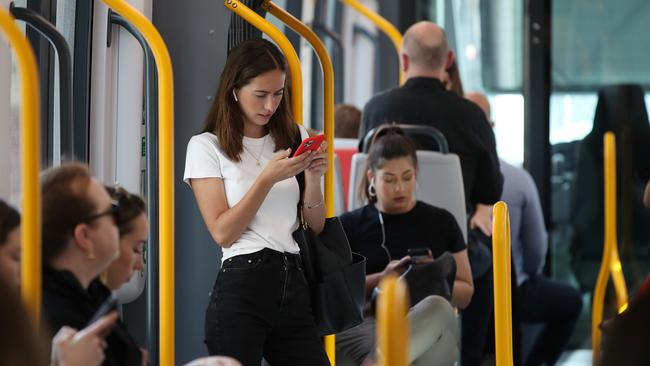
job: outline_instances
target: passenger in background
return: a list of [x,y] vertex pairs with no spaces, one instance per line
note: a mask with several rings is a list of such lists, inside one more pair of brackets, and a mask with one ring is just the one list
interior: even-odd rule
[[112,290],[116,290],[129,281],[132,276],[134,271],[144,271],[144,250],[148,237],[148,221],[146,215],[146,206],[144,201],[139,195],[131,194],[121,187],[111,187],[107,186],[106,189],[113,200],[119,204],[120,210],[117,220],[120,242],[120,252],[118,258],[112,262],[105,273],[104,280],[105,285]]
[[[511,239],[511,248],[517,280],[518,289],[519,317],[522,322],[535,323],[544,323],[544,329],[536,340],[524,365],[553,365],[560,357],[570,338],[582,307],[581,293],[570,285],[547,278],[542,273],[548,249],[548,239],[539,197],[534,181],[527,171],[500,160],[501,171],[504,177],[503,193],[501,200],[507,203],[510,217]],[[480,93],[468,93],[467,98],[482,107],[489,119],[490,107],[487,98]],[[491,207],[476,210],[489,216],[481,219],[476,222],[491,223]]]
[[4,280],[6,284],[13,285],[17,290],[20,285],[20,264],[21,252],[20,229],[20,215],[15,209],[0,199],[0,280]]
[[[382,93],[369,100],[363,111],[360,138],[374,127],[391,122],[432,126],[441,131],[447,140],[450,152],[459,155],[462,172],[468,217],[472,218],[477,203],[493,204],[499,200],[503,182],[499,167],[494,134],[480,108],[462,97],[446,89],[442,81],[447,75],[446,71],[454,61],[454,54],[449,48],[445,31],[434,23],[424,21],[416,23],[408,29],[404,35],[401,53],[401,66],[407,80],[403,86]],[[479,365],[485,346],[492,306],[492,281],[490,252],[486,245],[472,235],[469,235],[468,252],[474,280],[475,290],[472,302],[463,312],[462,333],[462,361],[465,366]]]
[[321,178],[327,169],[324,144],[319,151],[291,157],[301,139],[307,138],[307,132],[293,121],[290,112],[286,78],[287,66],[285,58],[275,45],[264,39],[252,39],[244,42],[230,52],[220,78],[219,85],[202,133],[191,138],[187,150],[184,180],[193,190],[200,212],[213,239],[222,249],[222,264],[207,307],[205,327],[207,348],[211,355],[219,354],[236,358],[245,365],[259,365],[263,357],[272,365],[329,365],[311,310],[308,285],[302,272],[298,246],[291,235],[298,227],[298,205],[301,193],[295,176],[304,171],[305,192],[302,199],[304,219],[315,233],[321,233],[325,219],[325,210],[321,188]]
[[[78,163],[71,163],[47,170],[42,174],[41,185],[42,192],[43,282],[43,309],[44,317],[54,332],[65,326],[80,329],[86,327],[95,313],[112,292],[97,278],[119,254],[119,232],[116,224],[119,216],[119,205],[111,199],[103,185],[91,176],[86,166]],[[126,331],[123,325],[118,323],[116,327],[106,338],[107,346],[103,365],[116,365],[137,366],[146,364],[146,359]]]
[[[370,203],[361,208],[340,216],[352,250],[366,256],[366,283],[367,293],[371,292],[386,275],[403,273],[410,263],[410,257],[406,256],[408,249],[424,248],[430,250],[429,262],[444,252],[451,252],[455,259],[457,268],[452,297],[452,304],[462,309],[470,303],[473,291],[473,285],[466,247],[461,231],[454,217],[448,211],[415,200],[414,196],[418,166],[415,148],[400,128],[387,126],[378,131],[369,150],[367,174],[362,184],[364,198]],[[411,332],[409,364],[422,365],[452,365],[458,360],[460,341],[458,325],[451,305],[443,297],[429,296],[412,307],[408,314]],[[337,347],[360,364],[372,366],[375,362],[375,317],[369,314],[361,325],[344,332],[337,334]]]
[[334,115],[335,137],[337,138],[356,139],[359,134],[359,131],[361,119],[361,110],[350,104],[340,104],[335,107]]
[[464,90],[460,76],[458,65],[456,59],[454,59],[450,66],[446,69],[442,81],[444,86],[446,90],[453,92],[460,97],[464,97]]

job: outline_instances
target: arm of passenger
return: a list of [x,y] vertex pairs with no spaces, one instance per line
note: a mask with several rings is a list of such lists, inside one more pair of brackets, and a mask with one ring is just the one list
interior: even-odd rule
[[466,249],[453,254],[456,264],[456,278],[454,282],[452,297],[452,304],[461,309],[466,308],[470,303],[474,291],[474,287],[472,278],[471,271]]
[[643,201],[645,206],[649,208],[650,208],[650,180],[646,183],[644,194],[644,199]]
[[522,210],[521,229],[520,231],[522,239],[523,261],[524,271],[529,274],[538,274],[544,265],[548,246],[548,237],[544,222],[543,214],[539,197],[535,184],[530,175],[525,173],[525,202]]
[[191,186],[204,221],[214,241],[223,248],[229,248],[241,235],[250,223],[265,199],[273,184],[258,178],[240,201],[230,209],[228,205],[222,178],[202,178],[200,179],[191,179]]
[[378,286],[382,279],[387,276],[393,274],[391,275],[399,276],[403,273],[409,264],[411,260],[411,256],[406,256],[398,260],[394,260],[390,261],[383,271],[376,273],[371,274],[366,276],[366,296],[369,297],[375,287]]
[[321,233],[324,227],[326,212],[326,208],[324,203],[324,199],[321,187],[321,178],[328,168],[327,153],[327,143],[323,142],[318,152],[313,155],[312,161],[304,173],[305,179],[305,190],[303,200],[303,212],[305,220],[314,233],[318,234]]

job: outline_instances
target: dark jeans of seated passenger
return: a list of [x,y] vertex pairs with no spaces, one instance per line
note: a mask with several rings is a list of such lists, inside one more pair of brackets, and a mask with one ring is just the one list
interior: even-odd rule
[[461,362],[462,366],[479,366],[483,357],[486,340],[493,309],[493,281],[492,266],[482,277],[474,279],[474,292],[469,306],[462,311],[461,330]]
[[308,366],[330,365],[314,323],[311,311],[308,286],[301,267],[298,255],[285,254],[268,249],[257,252],[234,257],[225,261],[218,275],[207,310],[205,326],[206,342],[210,355],[220,355],[234,357],[245,366],[259,366],[263,356],[271,365]]
[[539,323],[545,323],[544,329],[537,339],[525,364],[530,366],[541,365],[554,365],[559,358],[570,338],[582,307],[582,301],[579,291],[569,285],[546,278],[540,275],[528,279],[519,286],[520,318],[522,322]]

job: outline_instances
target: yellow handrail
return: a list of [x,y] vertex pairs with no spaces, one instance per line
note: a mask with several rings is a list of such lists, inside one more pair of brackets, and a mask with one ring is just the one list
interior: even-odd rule
[[39,182],[40,156],[40,104],[39,79],[36,60],[32,49],[27,39],[22,33],[10,13],[0,6],[0,29],[11,47],[15,50],[20,80],[22,104],[20,118],[21,122],[21,178],[22,214],[21,235],[22,239],[21,270],[21,294],[36,327],[38,327],[41,303],[41,282],[42,278],[41,263],[41,195]]
[[[400,51],[402,44],[402,35],[396,27],[387,20],[375,12],[369,9],[357,0],[339,0],[353,8],[366,17],[378,27],[381,31],[387,35],[392,42],[399,59],[400,55]],[[400,85],[404,84],[405,80],[401,65],[400,67]],[[401,60],[398,61],[401,64]]]
[[378,349],[378,362],[379,366],[406,366],[408,362],[409,334],[409,324],[407,318],[407,314],[409,307],[409,300],[408,289],[403,280],[393,276],[388,276],[381,281],[379,286],[380,290],[380,294],[377,301],[377,325],[376,334]]
[[[309,42],[313,48],[320,61],[324,84],[323,101],[323,111],[324,131],[328,147],[327,156],[329,167],[325,175],[325,193],[326,217],[332,217],[335,215],[334,210],[334,176],[333,172],[334,162],[334,118],[333,114],[334,106],[334,83],[333,68],[331,60],[323,43],[313,31],[298,19],[286,11],[269,0],[266,0],[262,5],[267,11],[276,17]],[[336,356],[335,351],[335,335],[325,336],[325,348],[332,365],[335,365]]]
[[602,321],[606,288],[610,272],[612,276],[619,314],[627,308],[627,290],[618,253],[616,213],[616,147],[615,136],[611,131],[604,134],[604,179],[605,183],[604,190],[605,226],[603,253],[603,257],[593,297],[592,308],[592,361],[594,365],[600,365],[600,348],[601,338],[600,325]]
[[262,32],[266,34],[275,42],[285,55],[288,64],[291,84],[291,91],[292,113],[294,118],[299,124],[303,124],[303,104],[302,75],[298,56],[290,42],[284,34],[273,26],[272,24],[238,0],[225,0],[224,4],[227,8],[235,13]]
[[150,47],[156,62],[158,79],[159,149],[159,225],[160,265],[159,270],[160,338],[159,342],[160,354],[160,365],[167,366],[175,365],[175,313],[174,283],[175,278],[174,255],[174,161],[174,141],[173,136],[174,126],[173,115],[174,117],[173,76],[172,65],[168,50],[162,38],[157,30],[149,20],[135,8],[123,0],[101,0],[135,26],[145,39]]
[[504,202],[501,201],[496,203],[493,209],[493,234],[492,238],[493,246],[493,262],[494,296],[495,329],[496,363],[497,366],[506,366],[513,365],[512,317],[511,288],[510,224],[509,220],[508,207]]

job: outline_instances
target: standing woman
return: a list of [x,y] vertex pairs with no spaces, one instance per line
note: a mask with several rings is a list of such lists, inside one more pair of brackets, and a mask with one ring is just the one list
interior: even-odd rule
[[208,115],[203,133],[192,137],[188,144],[184,180],[192,188],[202,216],[213,239],[223,249],[222,264],[206,312],[206,344],[211,355],[217,354],[234,357],[246,365],[259,365],[263,356],[271,365],[329,365],[311,313],[308,285],[302,271],[298,247],[291,235],[298,227],[299,187],[295,176],[304,171],[305,189],[302,199],[304,218],[316,234],[323,230],[325,215],[320,181],[327,168],[324,144],[318,152],[292,157],[298,141],[307,137],[306,129],[296,126],[290,113],[286,76],[286,61],[276,46],[262,38],[244,42],[230,53],[220,79],[215,98]]

